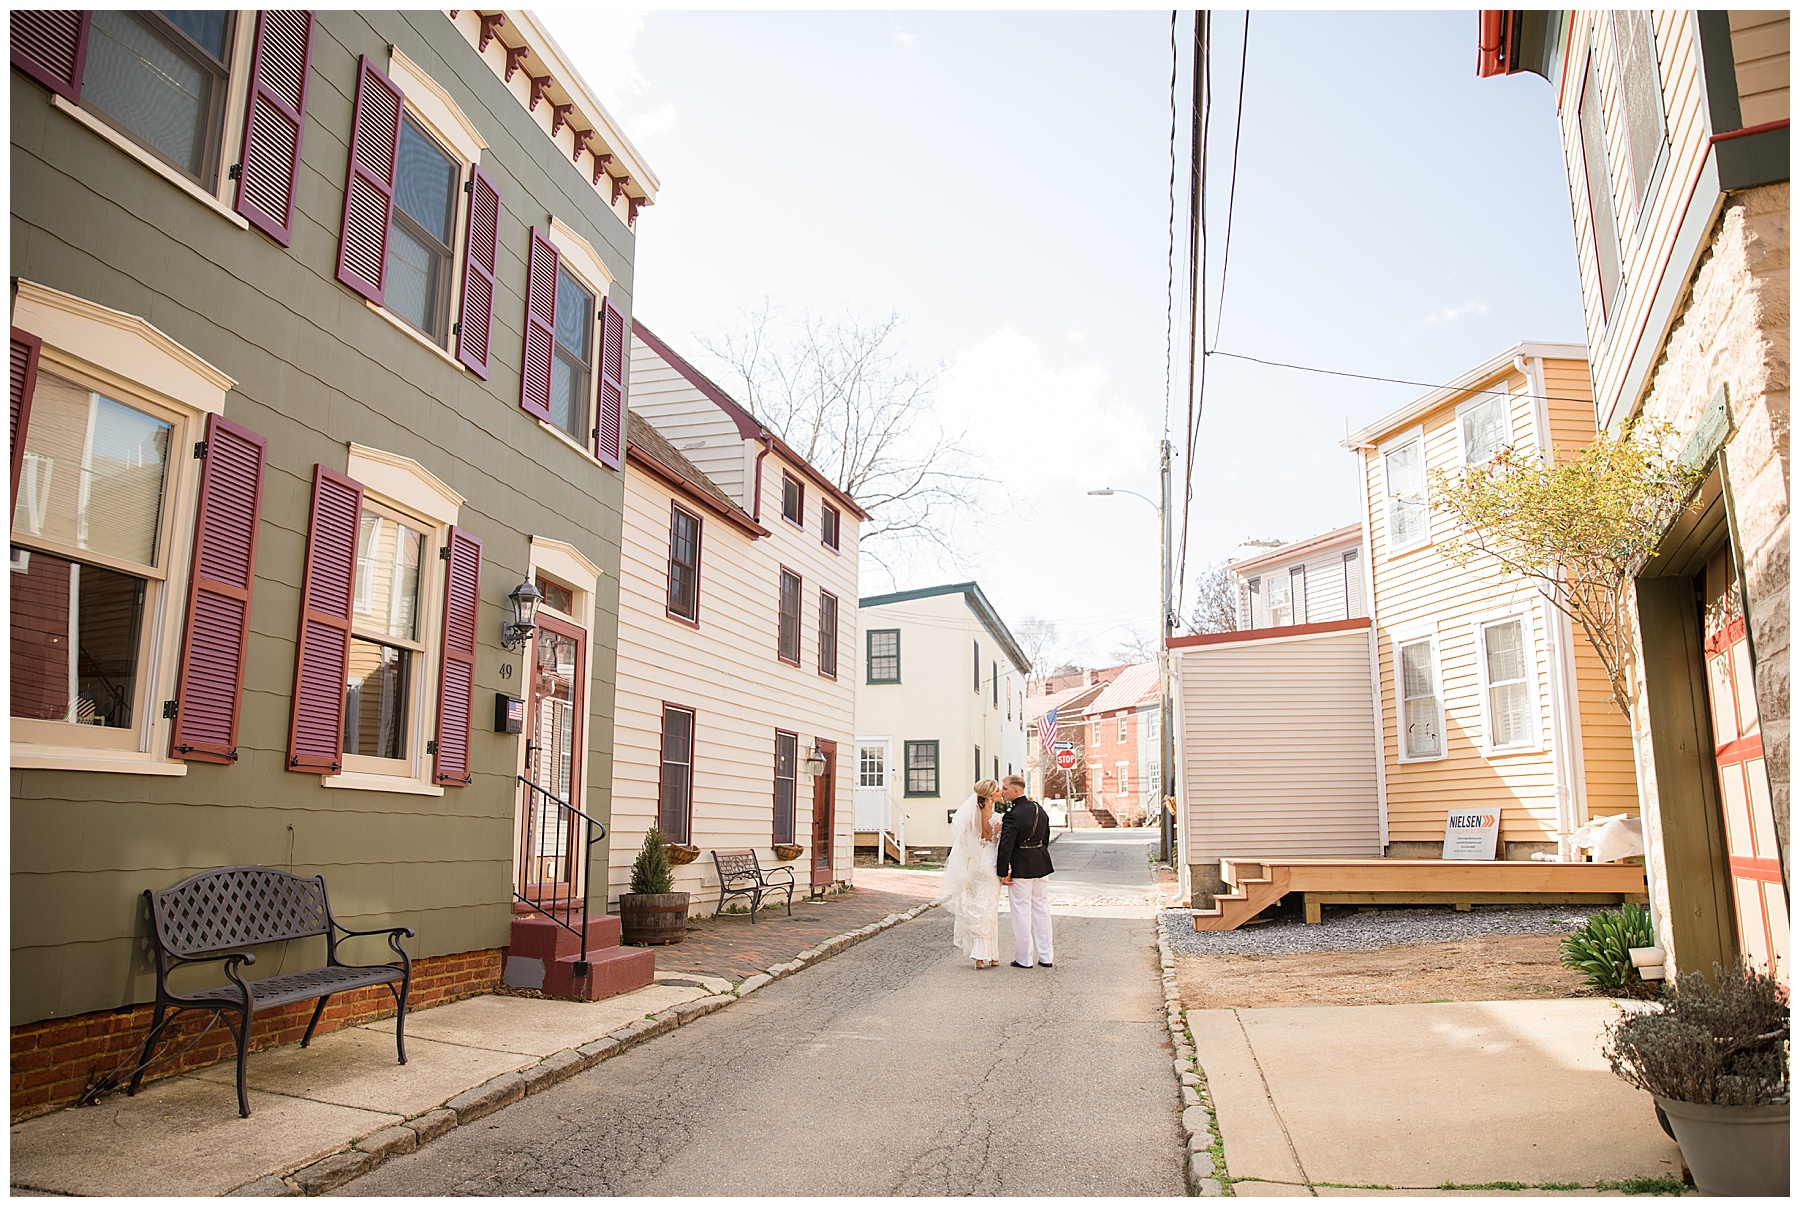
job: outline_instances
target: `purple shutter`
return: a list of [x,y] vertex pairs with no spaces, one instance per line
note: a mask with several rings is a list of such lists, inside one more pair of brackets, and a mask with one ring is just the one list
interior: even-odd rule
[[557,249],[534,226],[532,230],[527,285],[527,301],[520,406],[526,411],[546,423],[551,419],[550,402],[554,345],[557,275],[560,259]]
[[446,786],[462,786],[471,783],[470,756],[473,708],[473,688],[482,546],[480,540],[461,528],[451,527],[449,535],[439,685],[434,783]]
[[499,192],[476,164],[472,165],[470,198],[460,319],[457,332],[458,359],[484,381],[489,375],[489,357],[497,252],[497,229],[500,206]]
[[11,508],[15,509],[21,473],[23,453],[41,351],[41,339],[13,326],[11,336]]
[[171,756],[192,761],[227,763],[237,761],[237,739],[267,439],[212,413],[207,419],[205,459],[202,466],[187,614],[176,693],[177,711],[171,742]]
[[290,244],[308,84],[313,12],[303,10],[265,10],[257,13],[255,41],[252,55],[236,211],[283,246]]
[[384,302],[385,258],[397,171],[397,149],[404,102],[403,93],[363,55],[361,59],[353,118],[337,278],[378,306]]
[[618,470],[621,464],[624,394],[624,369],[626,322],[621,310],[608,298],[603,301],[601,341],[600,373],[595,430],[595,456],[603,463]]
[[336,772],[342,769],[343,727],[356,556],[363,490],[361,483],[319,465],[315,469],[305,573],[301,591],[301,608],[289,744],[289,770],[319,774]]
[[11,62],[28,75],[72,103],[79,103],[91,22],[91,12],[86,10],[14,10],[11,15]]

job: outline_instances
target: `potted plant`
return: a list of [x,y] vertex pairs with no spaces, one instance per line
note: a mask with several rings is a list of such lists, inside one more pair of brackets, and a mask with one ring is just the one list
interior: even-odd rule
[[1711,980],[1693,971],[1666,985],[1658,1006],[1629,1013],[1608,1029],[1604,1051],[1615,1074],[1652,1095],[1703,1195],[1786,1196],[1788,1189],[1789,1018],[1788,993],[1771,975],[1738,969],[1728,972],[1715,965]]
[[648,830],[632,867],[630,892],[621,894],[618,901],[623,943],[639,945],[664,945],[680,942],[685,936],[689,893],[673,890],[672,868],[666,839],[659,826],[653,824]]
[[772,849],[777,859],[783,862],[788,862],[799,858],[805,849],[803,845],[795,843],[778,843],[773,845]]

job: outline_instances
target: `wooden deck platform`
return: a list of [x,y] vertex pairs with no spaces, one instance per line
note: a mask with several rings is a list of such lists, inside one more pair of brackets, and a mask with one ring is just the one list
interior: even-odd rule
[[1476,904],[1607,904],[1648,900],[1643,863],[1607,864],[1364,858],[1304,858],[1248,859],[1221,859],[1219,872],[1229,891],[1216,895],[1212,909],[1195,909],[1192,920],[1197,931],[1233,930],[1291,893],[1302,893],[1306,922],[1320,923],[1324,904],[1450,904],[1464,909]]

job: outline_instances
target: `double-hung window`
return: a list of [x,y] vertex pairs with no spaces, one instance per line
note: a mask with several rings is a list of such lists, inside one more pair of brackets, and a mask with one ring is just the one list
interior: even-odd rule
[[979,641],[973,641],[972,668],[972,688],[975,693],[979,695],[981,686],[980,663],[981,659]]
[[1602,110],[1598,70],[1591,53],[1583,76],[1581,96],[1578,105],[1578,123],[1589,212],[1589,234],[1594,247],[1601,307],[1602,330],[1613,312],[1617,293],[1621,284],[1621,257],[1606,144],[1605,118]]
[[1291,576],[1286,570],[1268,576],[1266,581],[1269,625],[1274,628],[1294,624],[1294,612]]
[[1434,638],[1427,636],[1402,642],[1398,646],[1397,657],[1401,704],[1401,761],[1441,758],[1445,754],[1442,738],[1442,709],[1438,693],[1438,673]]
[[779,608],[778,659],[799,666],[801,657],[800,617],[802,579],[797,575],[783,566],[779,576]]
[[702,528],[702,519],[677,504],[672,504],[671,511],[669,562],[666,610],[670,616],[694,623],[698,623],[698,601]]
[[798,735],[777,730],[775,748],[774,779],[774,798],[772,840],[775,844],[793,843],[796,829],[796,792],[798,753]]
[[444,344],[448,337],[452,268],[455,255],[452,238],[463,170],[409,112],[402,116],[386,261],[386,307],[438,345]]
[[1457,408],[1457,419],[1464,464],[1471,466],[1483,465],[1511,443],[1508,406],[1510,400],[1503,380]]
[[12,765],[180,775],[185,761],[235,762],[266,442],[221,416],[231,380],[141,320],[22,279],[15,283],[12,344],[14,438],[10,567]]
[[997,661],[992,661],[991,668],[992,708],[999,709],[999,677]]
[[1535,747],[1538,740],[1531,686],[1531,657],[1524,617],[1517,615],[1477,625],[1488,747],[1494,750]]
[[1633,197],[1640,221],[1667,143],[1666,122],[1653,25],[1655,14],[1652,10],[1623,10],[1612,12],[1615,55],[1626,122],[1628,154],[1633,176]]
[[824,546],[837,552],[841,546],[841,514],[837,508],[821,503],[821,539]]
[[1102,719],[1097,716],[1093,719],[1092,725],[1093,729],[1093,742],[1097,745],[1101,743],[1102,739]]
[[782,485],[782,515],[785,520],[799,526],[804,526],[804,482],[784,470]]
[[933,741],[906,741],[905,746],[905,796],[912,797],[918,796],[935,797],[940,795],[938,770],[939,742]]
[[1122,712],[1117,716],[1117,741],[1124,744],[1128,739],[1128,726],[1129,714]]
[[424,654],[420,614],[423,524],[371,502],[365,495],[357,539],[356,582],[346,669],[343,748],[346,770],[410,776],[420,671]]
[[838,667],[838,598],[831,593],[821,590],[819,602],[818,643],[818,674],[836,679]]
[[900,632],[896,629],[883,630],[869,630],[867,634],[867,682],[872,683],[900,683]]
[[694,758],[695,714],[693,710],[665,704],[663,710],[658,809],[659,826],[670,841],[684,844],[690,842],[693,764]]
[[1426,544],[1429,540],[1429,510],[1427,498],[1423,434],[1416,432],[1382,451],[1389,550],[1396,552]]
[[225,110],[237,14],[224,10],[149,12],[93,10],[80,102],[145,149],[211,193],[217,187]]
[[584,445],[588,442],[591,430],[593,330],[597,304],[595,296],[560,261],[557,268],[554,346],[551,369],[550,422],[577,443]]

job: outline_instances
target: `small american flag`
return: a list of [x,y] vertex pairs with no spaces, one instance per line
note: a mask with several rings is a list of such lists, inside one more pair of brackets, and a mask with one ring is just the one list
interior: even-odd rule
[[1046,755],[1051,754],[1057,733],[1057,717],[1058,709],[1053,707],[1044,715],[1039,724],[1040,738],[1043,749]]

